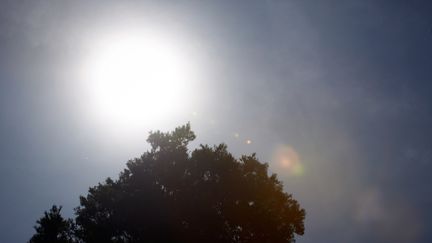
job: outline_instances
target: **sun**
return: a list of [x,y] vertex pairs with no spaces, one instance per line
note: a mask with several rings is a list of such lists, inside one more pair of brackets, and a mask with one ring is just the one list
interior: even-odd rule
[[84,67],[85,84],[92,113],[100,120],[117,127],[134,127],[160,121],[174,116],[190,105],[194,78],[190,57],[185,49],[175,39],[166,37],[160,34],[136,32],[119,32],[104,36],[93,44],[85,61]]

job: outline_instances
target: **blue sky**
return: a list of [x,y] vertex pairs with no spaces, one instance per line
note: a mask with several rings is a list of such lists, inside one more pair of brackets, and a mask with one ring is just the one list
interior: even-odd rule
[[[149,130],[168,130],[189,120],[197,134],[196,144],[225,142],[236,156],[256,152],[284,182],[285,189],[293,195],[307,211],[305,235],[298,238],[298,242],[431,242],[432,195],[430,172],[432,165],[431,93],[432,45],[432,5],[426,1],[288,1],[27,1],[3,1],[0,13],[0,167],[2,173],[0,180],[0,216],[0,242],[23,242],[31,237],[36,219],[54,203],[63,205],[65,214],[71,216],[81,194],[85,194],[89,187],[109,176],[115,177],[128,159],[138,156],[148,148],[145,140]],[[86,108],[89,103],[77,78],[77,70],[92,47],[91,42],[106,33],[130,27],[154,29],[169,33],[174,43],[180,42],[190,50],[185,58],[193,62],[200,81],[187,87],[195,103],[187,105],[179,115],[126,131],[96,124],[89,117]],[[296,173],[274,162],[272,154],[280,146],[291,149],[298,156],[303,172]]]

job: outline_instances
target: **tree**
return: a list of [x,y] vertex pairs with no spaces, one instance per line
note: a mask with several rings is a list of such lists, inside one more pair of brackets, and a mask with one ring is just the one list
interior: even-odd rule
[[55,205],[53,205],[49,212],[45,211],[44,216],[37,221],[37,225],[35,226],[36,234],[30,239],[29,243],[48,243],[46,242],[55,243],[69,243],[73,242],[72,237],[73,222],[70,220],[66,220],[62,217],[60,212],[62,207],[58,207]]
[[109,178],[103,183],[89,189],[88,195],[80,197],[80,206],[76,208],[76,228],[75,235],[83,242],[230,242],[236,243],[245,242],[294,242],[294,234],[303,235],[305,212],[291,195],[284,192],[282,184],[275,174],[269,175],[267,164],[260,163],[254,154],[236,159],[227,151],[227,146],[223,144],[216,146],[203,145],[191,152],[187,148],[188,143],[195,139],[195,135],[188,124],[177,128],[173,132],[163,133],[159,131],[151,132],[147,140],[151,146],[151,150],[139,157],[127,162],[127,168],[122,171],[116,180]]

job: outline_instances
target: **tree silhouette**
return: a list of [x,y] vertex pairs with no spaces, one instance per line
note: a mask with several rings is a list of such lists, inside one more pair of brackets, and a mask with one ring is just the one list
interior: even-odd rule
[[236,159],[227,151],[227,146],[223,144],[215,146],[202,145],[190,153],[187,148],[188,143],[196,138],[189,124],[176,128],[173,132],[163,133],[159,131],[150,133],[147,140],[152,148],[140,157],[127,162],[127,168],[122,171],[117,180],[108,179],[103,183],[89,189],[88,195],[80,198],[80,206],[75,209],[77,227],[73,234],[82,242],[243,242],[294,242],[294,234],[303,235],[305,212],[291,196],[283,191],[282,184],[273,173],[269,177],[267,164],[260,163],[254,154]]
[[62,208],[53,205],[49,212],[44,211],[44,216],[37,221],[37,225],[34,227],[36,232],[30,240],[29,243],[48,243],[46,242],[55,243],[69,243],[73,242],[72,236],[73,222],[70,220],[66,220],[62,217],[60,212]]

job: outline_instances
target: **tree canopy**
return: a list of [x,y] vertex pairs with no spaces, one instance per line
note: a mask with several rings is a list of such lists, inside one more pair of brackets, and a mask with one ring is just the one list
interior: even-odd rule
[[80,206],[75,209],[76,217],[73,224],[69,225],[75,241],[80,242],[234,242],[293,242],[296,234],[303,236],[305,212],[291,195],[284,192],[282,184],[274,173],[269,176],[268,165],[259,161],[254,154],[236,159],[228,152],[225,144],[214,146],[203,145],[190,152],[187,147],[188,143],[196,138],[188,123],[170,132],[164,133],[159,131],[151,132],[147,140],[152,148],[140,157],[127,161],[127,166],[116,180],[109,178],[104,182],[90,188],[88,194],[80,197]]
[[55,243],[73,243],[72,239],[73,223],[71,219],[67,220],[62,217],[60,212],[62,208],[53,205],[49,212],[45,212],[43,217],[38,220],[35,227],[36,232],[30,240],[29,243],[48,243],[46,242]]

